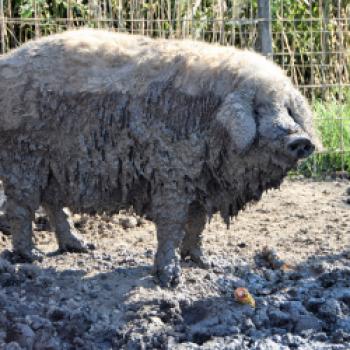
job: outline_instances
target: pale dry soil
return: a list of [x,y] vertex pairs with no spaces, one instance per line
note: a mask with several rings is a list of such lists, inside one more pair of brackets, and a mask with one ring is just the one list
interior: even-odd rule
[[[205,231],[205,249],[214,264],[210,270],[200,269],[190,261],[183,262],[183,280],[175,289],[162,289],[156,283],[152,273],[153,256],[156,248],[156,235],[153,223],[124,212],[118,215],[93,217],[74,215],[73,220],[85,241],[93,243],[97,249],[86,254],[52,254],[57,248],[53,233],[49,231],[44,219],[36,220],[35,239],[37,247],[47,254],[42,263],[10,265],[0,261],[0,349],[234,349],[350,349],[350,206],[347,202],[349,181],[345,180],[322,182],[307,180],[286,180],[279,190],[272,190],[265,194],[259,203],[248,207],[233,220],[229,230],[218,216],[213,217]],[[237,303],[231,295],[236,287],[247,287],[256,300],[256,309]],[[275,252],[284,265],[276,268],[260,255],[265,246]],[[0,233],[0,249],[11,249],[10,237]]]

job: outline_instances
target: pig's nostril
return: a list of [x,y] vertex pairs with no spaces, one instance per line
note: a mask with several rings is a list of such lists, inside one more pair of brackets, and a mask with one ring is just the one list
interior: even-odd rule
[[294,157],[299,158],[299,159],[308,157],[313,151],[314,151],[315,147],[308,138],[304,137],[298,137],[289,143],[287,147],[288,152]]
[[304,146],[304,151],[306,152],[310,152],[311,151],[312,153],[313,149],[312,151],[312,147],[311,143]]
[[291,145],[290,144],[289,148],[291,151],[295,151],[298,147],[298,145],[299,144],[295,143]]

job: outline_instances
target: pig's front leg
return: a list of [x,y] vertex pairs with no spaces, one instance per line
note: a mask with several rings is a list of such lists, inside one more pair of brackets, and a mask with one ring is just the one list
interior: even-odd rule
[[190,257],[192,261],[196,263],[199,267],[203,268],[207,268],[211,267],[211,263],[209,259],[205,256],[203,249],[203,231],[205,227],[206,221],[206,212],[204,207],[197,202],[193,202],[189,208],[188,217],[185,228],[186,233],[184,238],[182,242],[181,255],[183,259]]
[[180,252],[182,241],[185,235],[186,216],[188,208],[186,204],[175,192],[168,195],[163,195],[153,206],[155,220],[157,231],[158,246],[155,258],[155,272],[161,285],[165,287],[171,287],[175,286],[179,283],[181,274],[180,257]]

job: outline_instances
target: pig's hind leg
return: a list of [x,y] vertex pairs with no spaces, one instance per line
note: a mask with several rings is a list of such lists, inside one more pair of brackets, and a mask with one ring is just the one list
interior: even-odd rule
[[78,234],[70,218],[64,211],[62,207],[51,203],[42,203],[44,209],[48,217],[50,224],[54,230],[59,248],[59,252],[87,252],[89,248],[92,248],[92,246],[85,243],[82,239],[78,238]]
[[35,249],[34,247],[32,235],[32,220],[33,220],[35,211],[25,204],[10,197],[8,197],[6,205],[7,218],[10,222],[13,252],[11,255],[11,259],[15,262],[32,262],[35,260],[42,260],[42,253]]
[[[5,205],[6,220],[7,220],[10,228],[12,241],[13,253],[9,253],[9,259],[14,262],[32,262],[35,260],[42,260],[43,253],[35,249],[33,241],[32,222],[34,218],[35,212],[39,205],[39,200],[40,194],[37,186],[32,184],[29,180],[30,176],[28,174],[22,178],[13,176],[13,179],[9,180],[4,180],[4,189],[7,199]],[[20,175],[19,171],[16,175]]]
[[70,218],[63,209],[64,205],[64,202],[62,198],[62,191],[55,177],[51,172],[45,189],[43,192],[42,201],[42,205],[48,217],[51,226],[55,233],[59,249],[58,252],[87,252],[89,248],[93,250],[93,246],[87,244],[81,239]]
[[208,268],[212,265],[204,253],[202,245],[203,236],[202,234],[205,227],[206,221],[206,212],[204,207],[197,202],[193,202],[189,207],[188,216],[187,222],[185,226],[185,236],[182,242],[181,251],[181,256],[184,260],[187,256],[200,267],[204,268]]

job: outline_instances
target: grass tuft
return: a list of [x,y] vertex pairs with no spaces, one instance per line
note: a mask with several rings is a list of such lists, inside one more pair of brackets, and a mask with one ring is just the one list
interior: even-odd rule
[[342,102],[338,100],[334,100],[326,102],[319,100],[315,101],[313,105],[315,124],[322,142],[324,150],[320,153],[316,153],[298,166],[298,173],[308,177],[313,176],[327,176],[339,171],[345,171],[350,172],[350,90],[344,92]]

